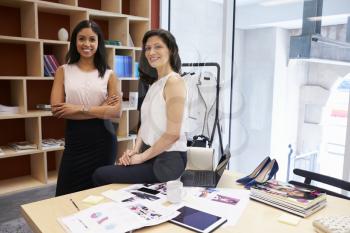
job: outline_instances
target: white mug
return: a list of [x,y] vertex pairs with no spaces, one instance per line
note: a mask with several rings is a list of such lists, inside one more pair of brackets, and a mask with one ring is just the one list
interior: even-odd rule
[[177,180],[171,180],[173,181],[169,181],[166,183],[167,191],[167,200],[172,203],[180,203],[185,194],[183,187],[183,183],[181,181]]

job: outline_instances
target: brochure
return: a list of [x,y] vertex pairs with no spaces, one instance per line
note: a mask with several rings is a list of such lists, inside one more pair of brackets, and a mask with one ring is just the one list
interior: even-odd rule
[[180,213],[177,211],[169,210],[165,208],[160,208],[156,206],[151,206],[141,203],[129,203],[125,205],[122,205],[115,202],[110,202],[97,205],[81,211],[72,215],[58,219],[58,222],[62,225],[66,232],[75,233],[90,233],[94,232],[103,233],[120,233],[129,231],[147,226],[156,225],[170,220],[177,216]]

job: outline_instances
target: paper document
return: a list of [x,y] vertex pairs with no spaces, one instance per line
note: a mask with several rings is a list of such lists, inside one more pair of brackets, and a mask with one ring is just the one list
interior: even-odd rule
[[229,221],[224,225],[235,225],[248,204],[249,198],[249,190],[234,189],[226,188],[209,188],[191,187],[185,188],[187,193],[185,201],[186,205],[190,206],[209,213],[216,214],[227,219]]
[[146,226],[156,225],[169,220],[177,216],[179,212],[169,211],[165,208],[158,208],[155,206],[150,207],[139,203],[131,203],[124,206],[114,202],[110,202],[97,205],[81,211],[72,215],[58,219],[59,222],[67,232],[76,233],[91,233],[95,232],[102,233],[120,233],[140,228]]

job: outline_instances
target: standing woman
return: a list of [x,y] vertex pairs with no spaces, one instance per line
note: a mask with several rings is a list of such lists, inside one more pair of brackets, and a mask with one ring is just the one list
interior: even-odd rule
[[179,74],[181,67],[181,61],[178,52],[178,47],[175,39],[171,33],[164,30],[161,29],[148,31],[144,36],[142,51],[140,62],[140,73],[141,79],[151,84],[141,107],[141,124],[134,148],[123,153],[117,165],[107,166],[97,169],[94,174],[93,179],[96,186],[112,183],[147,183],[164,182],[176,179],[183,173],[187,160],[187,143],[185,135],[185,120],[187,100],[186,101],[187,91],[185,83]]
[[121,108],[120,97],[117,91],[117,83],[115,73],[107,67],[104,39],[100,27],[94,22],[90,20],[83,20],[74,29],[72,33],[69,51],[66,56],[66,60],[67,64],[63,65],[57,69],[51,94],[52,113],[56,118],[66,118],[65,143],[65,147],[59,171],[56,192],[56,196],[62,195],[90,188],[92,187],[92,175],[96,168],[114,163],[116,158],[116,143],[117,141],[114,128],[109,119],[119,117]]

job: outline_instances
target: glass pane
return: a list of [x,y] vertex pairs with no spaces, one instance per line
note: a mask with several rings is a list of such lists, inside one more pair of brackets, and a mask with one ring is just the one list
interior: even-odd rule
[[[257,0],[253,1],[237,0],[236,17],[235,42],[234,93],[239,98],[233,99],[232,108],[242,106],[232,120],[233,124],[231,146],[237,148],[235,155],[237,159],[236,170],[248,174],[267,156],[278,159],[280,167],[277,178],[281,180],[299,179],[291,174],[294,167],[321,173],[342,179],[344,160],[344,150],[346,134],[349,99],[350,56],[342,55],[346,47],[350,45],[345,46],[347,17],[350,13],[350,4],[344,0],[330,1],[324,0],[321,15],[311,15],[317,11],[303,12],[304,1]],[[316,3],[321,1],[309,0],[304,4]],[[335,44],[342,44],[343,49],[339,50]],[[318,23],[321,18],[323,23],[318,27]]]

